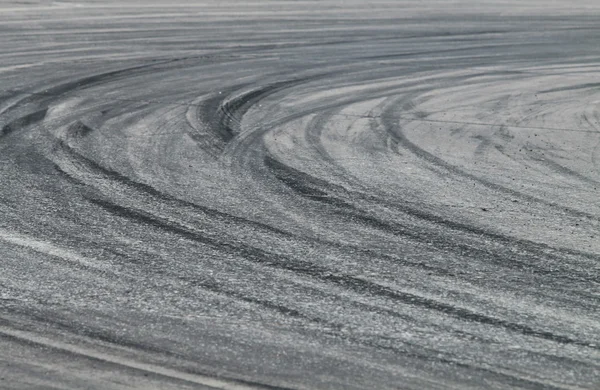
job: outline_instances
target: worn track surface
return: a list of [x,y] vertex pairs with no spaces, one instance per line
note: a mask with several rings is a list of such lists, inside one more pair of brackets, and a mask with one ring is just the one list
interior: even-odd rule
[[254,1],[4,1],[0,10],[0,389],[31,389],[599,389],[600,374],[600,4],[596,1]]

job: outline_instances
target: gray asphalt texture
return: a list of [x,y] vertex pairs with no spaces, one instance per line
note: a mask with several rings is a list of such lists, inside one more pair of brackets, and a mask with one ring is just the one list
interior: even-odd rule
[[5,1],[0,6],[0,389],[600,389],[600,2],[594,1],[231,1]]

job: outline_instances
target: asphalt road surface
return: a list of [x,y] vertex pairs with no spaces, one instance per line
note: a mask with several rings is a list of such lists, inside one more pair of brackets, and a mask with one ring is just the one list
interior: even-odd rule
[[81,1],[3,0],[0,13],[0,389],[600,389],[600,1],[550,1],[408,1]]

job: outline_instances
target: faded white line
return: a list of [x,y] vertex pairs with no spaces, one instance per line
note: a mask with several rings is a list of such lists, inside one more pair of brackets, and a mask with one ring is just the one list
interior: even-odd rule
[[36,238],[22,234],[0,229],[0,241],[2,241],[28,249],[44,254],[60,258],[68,261],[74,263],[105,272],[111,272],[110,267],[96,259],[83,256],[80,254],[71,250],[57,246],[51,242],[40,240]]
[[55,349],[90,358],[95,359],[129,368],[144,371],[166,377],[223,390],[242,390],[265,389],[262,387],[242,384],[231,381],[214,378],[198,374],[190,374],[151,364],[133,361],[117,356],[72,344],[54,340],[29,332],[0,326],[0,335],[4,335],[31,343],[37,344]]

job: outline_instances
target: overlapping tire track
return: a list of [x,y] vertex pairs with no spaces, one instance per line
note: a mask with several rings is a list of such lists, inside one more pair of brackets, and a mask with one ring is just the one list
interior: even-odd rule
[[[167,372],[155,383],[192,386],[290,388],[590,388],[598,379],[599,209],[594,201],[599,177],[594,170],[594,146],[598,143],[595,83],[600,67],[590,55],[596,29],[571,29],[573,22],[592,28],[594,23],[582,14],[552,7],[531,26],[526,18],[536,1],[528,0],[509,23],[483,10],[473,17],[466,1],[457,5],[465,12],[441,17],[409,2],[382,2],[367,10],[358,1],[340,8],[326,1],[318,5],[324,19],[311,20],[300,5],[277,3],[278,12],[259,5],[178,4],[164,18],[175,25],[162,33],[171,45],[133,38],[138,46],[130,53],[118,51],[114,61],[56,66],[35,39],[24,44],[42,61],[12,70],[15,62],[34,58],[6,40],[0,42],[7,52],[7,86],[0,117],[3,182],[0,191],[0,252],[6,259],[1,280],[2,325],[12,352],[26,354],[32,346],[12,340],[28,320],[40,339],[81,337],[89,347],[113,354],[106,361],[119,365],[122,384],[132,380],[131,367],[163,367]],[[167,5],[151,1],[140,15],[132,8],[107,24],[107,33],[86,19],[94,9],[117,12],[111,3],[81,8],[50,8],[73,31],[91,29],[99,46],[87,52],[123,47],[112,33],[122,30],[127,38],[159,26]],[[52,365],[40,357],[21,367],[37,377],[40,366],[53,367],[47,381],[61,384],[60,363]],[[121,388],[110,380],[89,378],[91,387]],[[61,41],[60,29],[50,21],[50,39]],[[200,379],[184,382],[198,365]],[[32,11],[8,9],[18,18]],[[501,4],[489,3],[487,11],[503,9]],[[239,24],[223,23],[224,18],[239,18]],[[26,383],[10,375],[11,386]],[[552,47],[566,48],[559,56]]]

